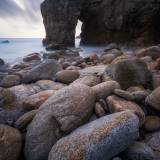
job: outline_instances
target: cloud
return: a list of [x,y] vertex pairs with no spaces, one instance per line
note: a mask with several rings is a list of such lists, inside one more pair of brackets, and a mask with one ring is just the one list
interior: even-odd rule
[[12,35],[20,37],[31,37],[33,36],[44,37],[44,27],[42,23],[42,19],[40,11],[40,3],[44,0],[0,0],[0,24],[1,28],[0,33],[0,37],[4,37],[4,36],[8,37],[12,37]]

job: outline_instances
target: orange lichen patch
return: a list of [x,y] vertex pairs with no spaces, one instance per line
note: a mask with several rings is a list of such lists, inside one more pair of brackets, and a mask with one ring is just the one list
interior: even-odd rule
[[67,159],[72,160],[85,160],[85,143],[87,139],[86,137],[82,135],[79,135],[73,138],[69,139],[66,139],[68,138],[63,139],[63,143],[57,143],[55,147],[57,149],[53,152],[60,154],[65,153],[67,153],[67,155],[63,155],[63,156],[67,156]]
[[92,144],[96,144],[98,143],[108,135],[109,135],[111,131],[119,125],[123,123],[129,118],[130,114],[126,115],[128,114],[124,113],[122,114],[118,117],[116,117],[112,123],[107,123],[107,122],[100,128],[95,129],[93,133],[91,134],[90,139],[91,139],[90,141],[94,143]]

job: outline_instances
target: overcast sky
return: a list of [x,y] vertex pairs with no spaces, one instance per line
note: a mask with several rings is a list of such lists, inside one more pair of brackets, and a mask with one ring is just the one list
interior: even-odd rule
[[[44,0],[0,0],[0,38],[8,38],[13,37],[18,38],[18,37],[22,38],[31,37],[45,37],[45,35],[44,28],[40,11],[40,3]],[[81,33],[80,32],[80,27],[78,27],[77,34]]]

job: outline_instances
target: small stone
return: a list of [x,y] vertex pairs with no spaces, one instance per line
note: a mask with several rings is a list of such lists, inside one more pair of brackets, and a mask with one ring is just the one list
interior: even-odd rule
[[1,80],[0,85],[2,87],[8,88],[14,86],[19,85],[21,82],[21,78],[19,76],[15,75],[8,75],[6,76]]
[[85,76],[81,78],[79,78],[72,83],[75,84],[79,84],[77,83],[84,84],[91,87],[97,85],[101,82],[100,79],[101,78],[93,75],[88,75],[90,76]]
[[34,60],[39,61],[41,60],[41,57],[39,53],[33,53],[31,54],[30,54],[24,57],[23,60],[25,62],[27,62],[36,61]]
[[120,97],[130,101],[133,101],[134,98],[132,94],[129,92],[119,89],[115,89],[114,92],[114,94]]
[[29,112],[28,112],[20,117],[15,123],[15,127],[22,131],[27,128],[27,127],[33,119],[35,116],[38,110],[33,110]]
[[131,110],[132,111],[139,117],[140,121],[140,126],[142,126],[145,120],[145,115],[143,111],[140,107],[140,106],[133,102],[125,100],[125,99],[120,98],[116,96],[109,96],[107,99],[107,104],[108,102],[109,109],[111,113],[119,112],[127,110]]
[[159,132],[155,132],[146,136],[145,144],[146,142],[152,149],[153,150],[159,152],[160,152],[160,132],[158,131]]
[[0,160],[16,160],[20,158],[20,154],[22,145],[22,138],[20,132],[16,129],[13,128],[6,125],[4,125],[0,124]]
[[89,123],[77,129],[67,136],[59,140],[52,148],[49,154],[49,156],[48,160],[83,160],[108,160],[114,157],[123,151],[137,139],[139,135],[138,126],[138,119],[133,112],[129,111],[124,111],[126,112],[122,112],[103,117]]
[[94,109],[97,116],[98,117],[102,117],[106,115],[106,114],[103,108],[100,103],[97,102],[95,105],[95,109]]
[[144,90],[145,91],[136,91],[131,93],[135,102],[141,102],[145,100],[145,98],[150,94],[148,92]]
[[69,84],[73,82],[74,81],[79,78],[80,74],[77,70],[62,70],[64,71],[57,72],[56,75],[56,79],[57,81],[65,84]]
[[160,47],[158,46],[152,46],[147,48],[141,49],[140,50],[136,52],[136,56],[139,57],[143,57],[148,56],[152,57],[153,60],[155,60],[160,57]]
[[136,142],[128,148],[125,152],[125,154],[129,160],[153,160],[154,158],[154,153],[152,149],[146,144],[142,142]]
[[109,112],[109,108],[105,100],[104,99],[100,99],[99,102],[105,111],[105,112]]
[[160,118],[156,116],[147,116],[145,120],[145,122],[143,126],[146,131],[152,132],[160,129]]
[[146,103],[153,108],[160,111],[160,87],[159,87],[155,89],[150,95],[146,97]]
[[119,89],[120,87],[120,85],[115,81],[106,81],[108,82],[104,82],[97,85],[93,87],[92,87],[96,94],[97,98],[97,100],[102,99],[106,99],[106,97],[111,95],[114,91],[115,89]]
[[29,109],[37,109],[50,97],[57,91],[54,90],[45,90],[47,91],[42,91],[40,92],[27,97],[23,100],[23,104],[24,108]]

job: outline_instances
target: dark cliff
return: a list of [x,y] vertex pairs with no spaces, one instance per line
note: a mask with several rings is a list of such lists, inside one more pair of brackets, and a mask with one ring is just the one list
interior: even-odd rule
[[155,43],[160,43],[160,0],[86,0],[45,0],[41,6],[42,14],[46,31],[46,42],[47,44],[51,43],[55,44],[74,45],[75,37],[75,30],[77,23],[78,19],[83,22],[82,28],[81,39],[81,44],[102,44],[111,42],[115,42],[124,44],[129,43],[141,45],[145,45]]

